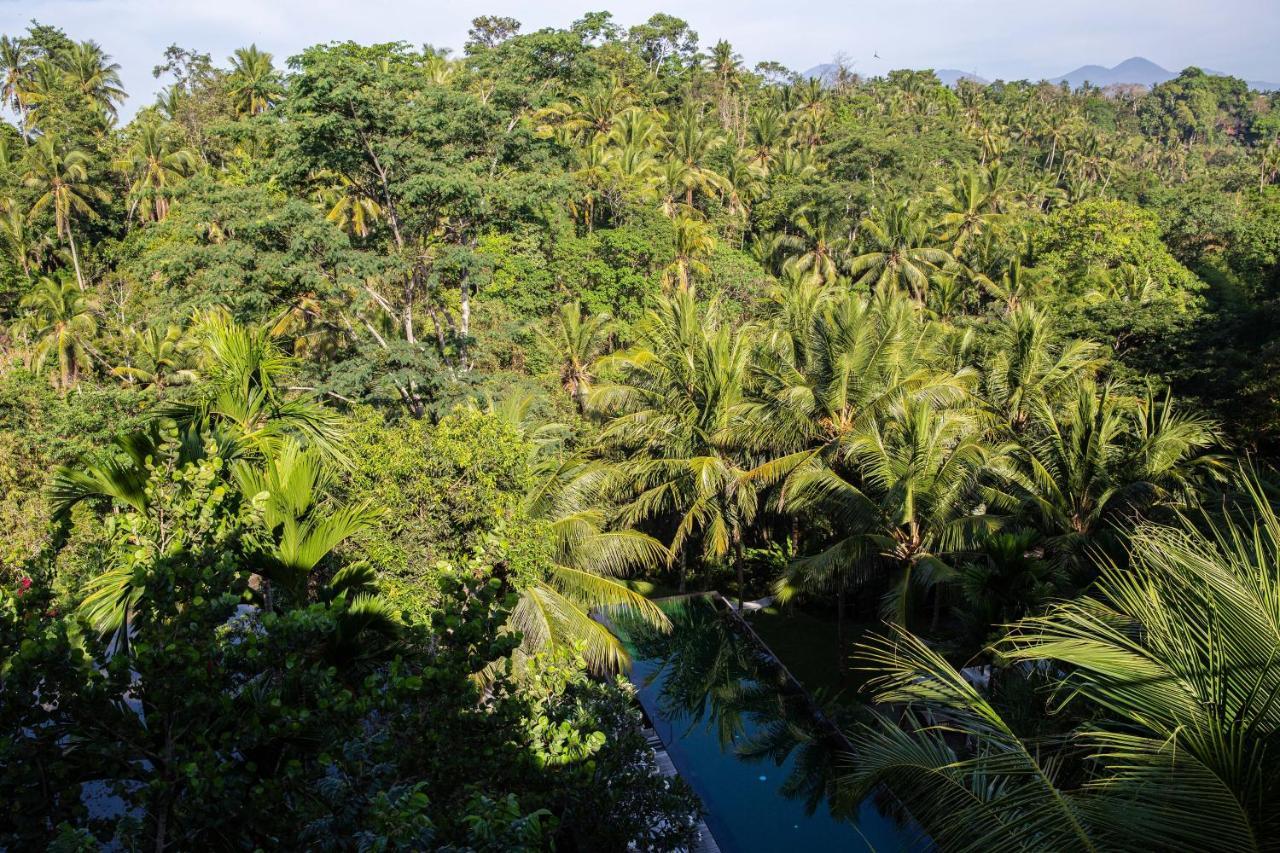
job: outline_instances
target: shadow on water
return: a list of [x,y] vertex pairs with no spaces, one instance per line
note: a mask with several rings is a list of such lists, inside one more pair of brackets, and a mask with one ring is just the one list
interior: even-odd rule
[[709,597],[692,597],[663,603],[674,626],[669,634],[625,622],[617,626],[635,659],[631,676],[646,710],[679,771],[701,796],[708,811],[707,823],[725,851],[777,850],[780,845],[799,845],[801,849],[922,850],[918,837],[895,812],[887,798],[858,802],[841,795],[840,776],[849,771],[847,744],[831,726],[852,724],[856,710],[829,708],[843,717],[832,720],[816,714],[812,699]]

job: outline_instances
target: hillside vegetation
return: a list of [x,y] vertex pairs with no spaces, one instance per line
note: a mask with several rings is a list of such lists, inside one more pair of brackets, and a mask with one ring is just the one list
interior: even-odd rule
[[642,735],[622,645],[595,615],[620,611],[667,629],[653,590],[719,590],[734,601],[767,597],[838,624],[876,624],[853,661],[832,652],[830,667],[867,667],[869,707],[848,728],[856,753],[826,787],[833,798],[891,789],[942,849],[1274,849],[1280,842],[1280,526],[1271,508],[1270,467],[1280,443],[1280,96],[1192,68],[1146,92],[1017,83],[943,85],[930,71],[804,79],[771,62],[748,69],[726,41],[708,43],[668,14],[625,30],[597,12],[562,28],[525,33],[512,18],[478,17],[462,50],[336,41],[278,58],[251,44],[224,60],[175,44],[154,69],[166,88],[128,122],[112,47],[40,23],[0,39],[0,92],[13,120],[0,124],[0,600],[0,847],[202,849],[675,850],[690,843],[700,809],[690,789],[660,776]]

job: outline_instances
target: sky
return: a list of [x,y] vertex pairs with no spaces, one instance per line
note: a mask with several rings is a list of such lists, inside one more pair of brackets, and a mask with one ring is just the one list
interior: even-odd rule
[[97,40],[122,66],[121,76],[131,97],[126,114],[149,102],[163,82],[152,79],[151,70],[171,42],[210,53],[221,64],[235,48],[252,42],[276,55],[278,64],[310,44],[335,40],[424,42],[461,51],[471,19],[479,14],[511,15],[522,22],[524,33],[548,26],[565,27],[588,11],[607,8],[624,27],[642,21],[659,10],[687,19],[705,47],[724,37],[749,64],[772,59],[800,72],[839,55],[857,72],[870,77],[895,68],[955,68],[990,79],[1050,78],[1089,63],[1111,66],[1131,56],[1143,56],[1173,71],[1194,64],[1254,80],[1280,81],[1280,0],[853,0],[688,0],[660,5],[622,0],[583,3],[429,0],[0,0],[0,33],[19,33],[31,18],[63,28],[72,38]]

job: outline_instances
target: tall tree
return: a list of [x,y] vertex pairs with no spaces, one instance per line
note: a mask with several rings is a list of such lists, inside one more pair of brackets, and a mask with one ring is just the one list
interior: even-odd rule
[[235,111],[241,115],[254,116],[265,112],[277,103],[283,94],[283,88],[279,74],[273,64],[272,54],[258,49],[254,43],[249,46],[236,49],[231,58],[231,67],[228,79],[228,89]]
[[56,385],[64,393],[76,384],[91,362],[91,341],[98,329],[97,305],[94,299],[71,281],[45,276],[21,299],[20,306],[25,313],[15,326],[20,334],[30,335],[33,340],[30,361],[32,369],[40,370],[51,360],[56,364]]
[[110,196],[93,182],[89,169],[92,161],[85,152],[77,150],[62,151],[53,137],[47,135],[41,137],[29,152],[24,183],[38,194],[28,216],[33,219],[46,209],[53,211],[56,235],[69,243],[78,286],[84,291],[85,285],[73,228],[74,220],[78,217],[94,220],[100,218],[93,206],[94,201],[105,202]]

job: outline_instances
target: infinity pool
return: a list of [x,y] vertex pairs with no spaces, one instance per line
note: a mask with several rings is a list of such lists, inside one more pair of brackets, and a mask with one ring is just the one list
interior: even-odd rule
[[706,822],[723,852],[734,853],[789,851],[890,851],[930,849],[901,817],[890,816],[891,802],[843,802],[835,779],[847,769],[841,743],[817,719],[808,700],[769,657],[757,649],[717,601],[705,596],[666,601],[663,606],[676,627],[667,635],[625,624],[618,627],[634,658],[630,678],[638,689],[639,699],[680,774],[700,796],[707,810]]

